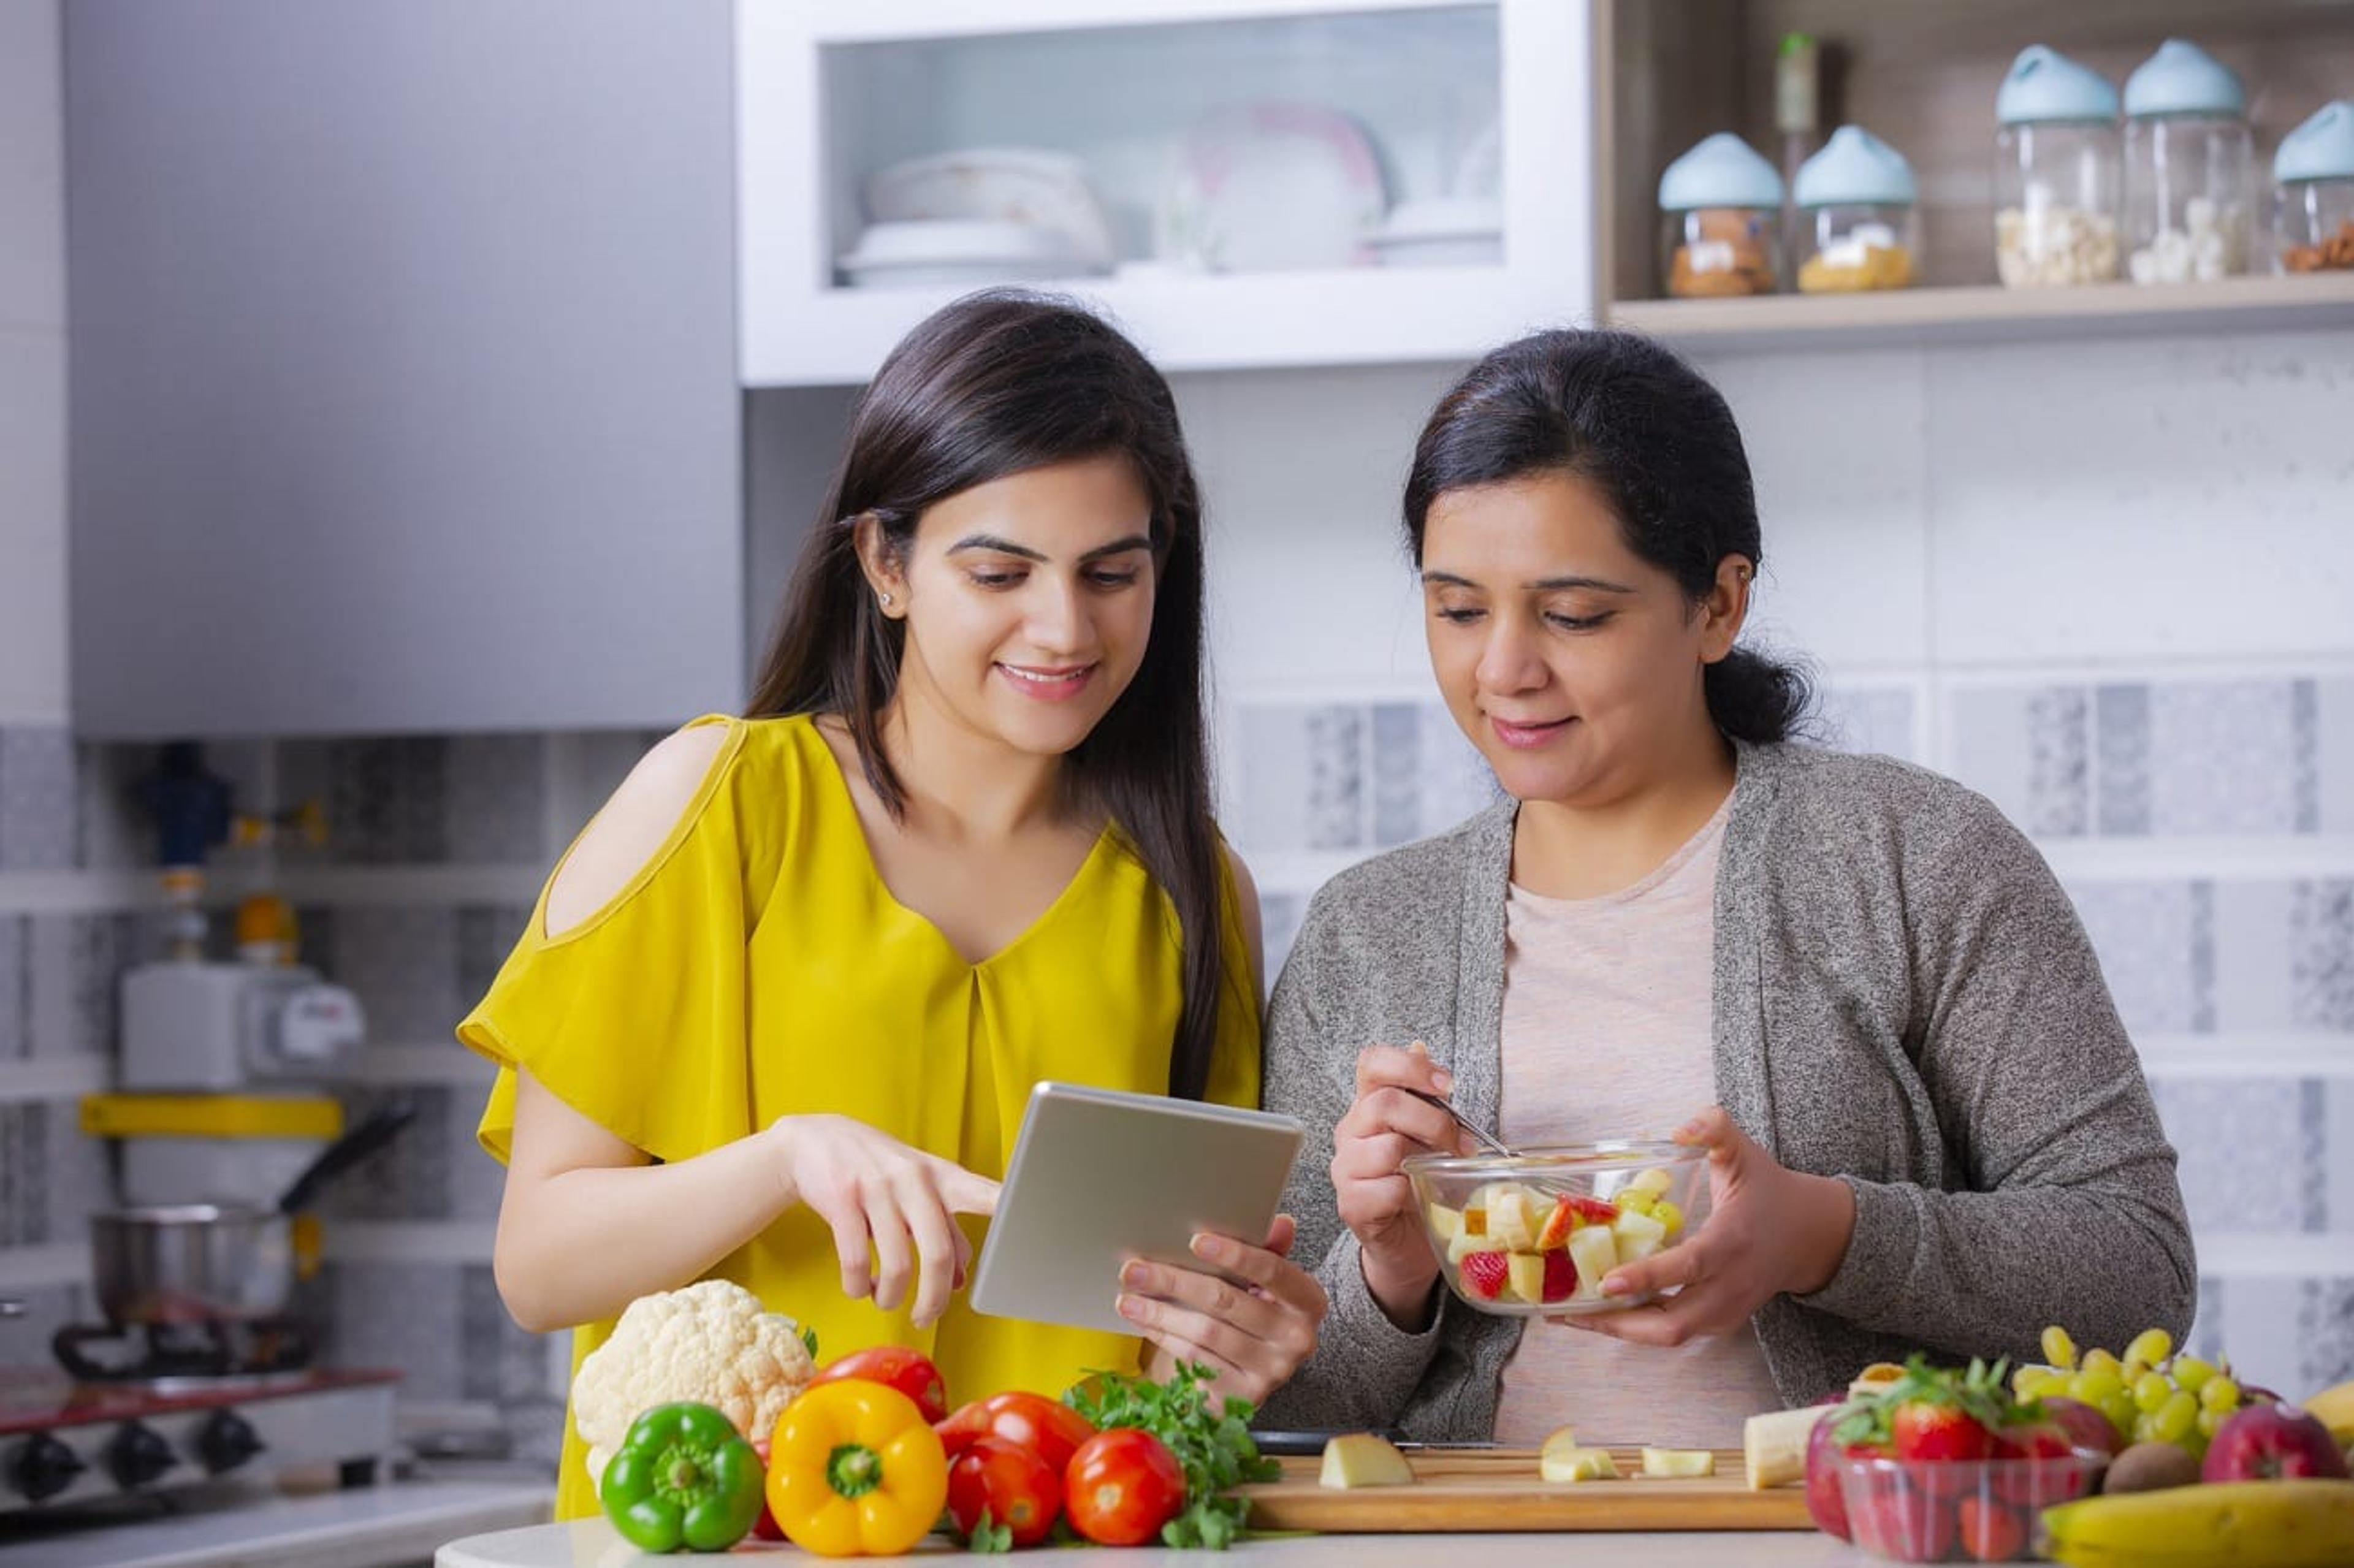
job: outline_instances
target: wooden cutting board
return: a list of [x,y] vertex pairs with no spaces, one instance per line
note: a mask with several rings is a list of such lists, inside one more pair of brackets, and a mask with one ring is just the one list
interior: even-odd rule
[[1814,1529],[1797,1485],[1753,1492],[1745,1485],[1740,1450],[1719,1450],[1715,1477],[1688,1479],[1640,1478],[1640,1448],[1613,1448],[1613,1457],[1630,1480],[1565,1483],[1543,1482],[1533,1449],[1408,1450],[1406,1457],[1417,1478],[1414,1486],[1334,1489],[1317,1485],[1318,1457],[1285,1457],[1283,1480],[1239,1489],[1253,1505],[1249,1523],[1253,1529],[1345,1532],[1802,1531]]

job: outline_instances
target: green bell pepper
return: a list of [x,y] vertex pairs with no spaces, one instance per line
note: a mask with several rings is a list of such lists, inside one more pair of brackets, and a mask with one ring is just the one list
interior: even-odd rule
[[600,1504],[618,1533],[630,1543],[648,1552],[724,1552],[744,1537],[757,1520],[764,1501],[764,1469],[752,1447],[722,1413],[705,1404],[683,1401],[649,1409],[638,1417],[603,1474]]

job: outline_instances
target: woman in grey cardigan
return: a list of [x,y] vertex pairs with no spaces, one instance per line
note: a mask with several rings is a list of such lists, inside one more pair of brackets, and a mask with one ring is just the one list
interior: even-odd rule
[[[1908,1353],[2033,1357],[2044,1324],[2115,1349],[2153,1323],[2180,1336],[2194,1305],[2195,1267],[2171,1150],[2081,925],[2041,858],[1985,799],[1919,768],[1791,744],[1807,693],[1798,674],[1736,644],[1762,544],[1740,433],[1715,389],[1665,349],[1627,334],[1558,332],[1525,338],[1480,361],[1437,405],[1419,441],[1404,505],[1441,694],[1511,799],[1450,832],[1352,868],[1316,895],[1270,1004],[1264,1098],[1312,1129],[1286,1204],[1332,1305],[1316,1356],[1267,1403],[1265,1425],[1301,1428],[1398,1427],[1423,1440],[1529,1439],[1563,1422],[1598,1441],[1727,1443],[1750,1411],[1817,1399],[1870,1363]],[[1684,1243],[1616,1271],[1606,1290],[1680,1287],[1659,1302],[1575,1320],[1532,1321],[1475,1313],[1445,1291],[1399,1161],[1459,1143],[1451,1123],[1402,1089],[1445,1093],[1467,1118],[1523,1145],[1669,1132],[1709,1149],[1712,1214]]]

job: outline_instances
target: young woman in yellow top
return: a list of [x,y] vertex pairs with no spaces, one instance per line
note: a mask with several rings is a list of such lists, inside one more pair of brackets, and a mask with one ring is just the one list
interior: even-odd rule
[[[1312,1277],[1288,1261],[1289,1218],[1267,1238],[1202,1237],[1201,1256],[1257,1284],[1241,1292],[1209,1274],[1140,1264],[1108,1280],[1138,1339],[977,1317],[958,1294],[1033,1084],[1045,1077],[1255,1106],[1259,1087],[1257,895],[1212,824],[1201,694],[1203,567],[1199,499],[1167,385],[1124,337],[1084,311],[1000,292],[960,300],[919,326],[888,358],[859,406],[830,502],[801,560],[747,719],[701,719],[654,747],[563,858],[517,948],[459,1034],[501,1065],[480,1137],[508,1167],[494,1257],[503,1298],[527,1329],[575,1328],[576,1366],[634,1297],[710,1277],[728,1277],[815,1329],[827,1357],[875,1343],[911,1344],[934,1357],[957,1401],[1017,1386],[1056,1394],[1089,1370],[1206,1362],[1227,1392],[1261,1399],[1310,1353],[1326,1300]],[[595,1509],[577,1434],[569,1431],[557,1507],[567,1517]]]

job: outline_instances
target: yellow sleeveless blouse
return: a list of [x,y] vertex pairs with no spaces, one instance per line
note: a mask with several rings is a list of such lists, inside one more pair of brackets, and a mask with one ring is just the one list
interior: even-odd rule
[[[513,1130],[516,1069],[525,1068],[565,1103],[658,1160],[680,1162],[797,1113],[847,1115],[991,1179],[1001,1179],[1032,1086],[1049,1078],[1138,1092],[1164,1093],[1182,994],[1181,942],[1172,906],[1118,832],[1108,827],[1057,900],[1005,948],[969,964],[931,922],[897,903],[878,874],[838,761],[808,716],[744,720],[710,715],[729,733],[695,796],[657,853],[602,909],[559,937],[546,937],[545,890],[523,936],[458,1037],[501,1067],[478,1130],[482,1147],[504,1163]],[[1012,1387],[1057,1394],[1090,1369],[1138,1367],[1139,1339],[976,1316],[960,1294],[929,1330],[843,1294],[831,1232],[811,1211],[796,1207],[711,1269],[817,1330],[823,1360],[877,1343],[915,1346],[939,1363],[952,1404]],[[1219,1008],[1209,1098],[1255,1107],[1259,1092],[1259,1019],[1228,879],[1221,936],[1229,983]],[[557,1514],[576,1518],[597,1510],[582,1443],[568,1417]],[[574,1367],[611,1331],[609,1319],[575,1330]],[[978,1247],[985,1223],[965,1221]]]

